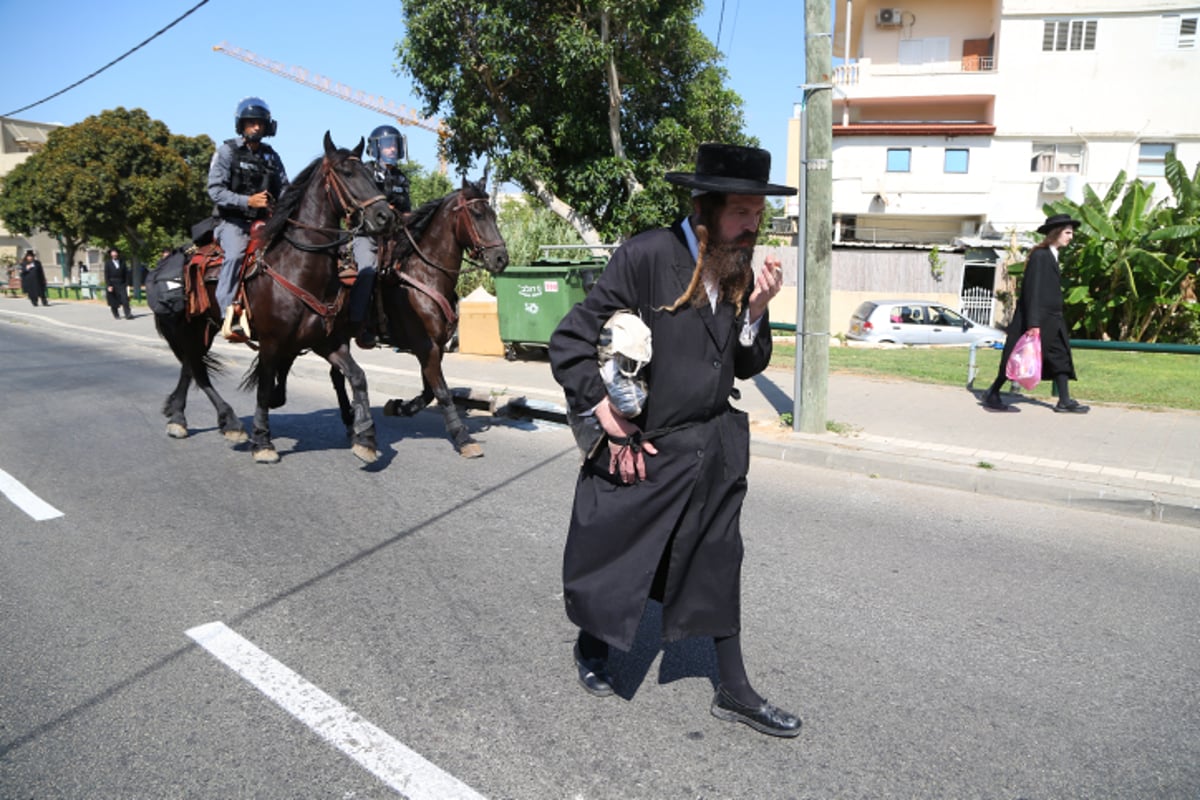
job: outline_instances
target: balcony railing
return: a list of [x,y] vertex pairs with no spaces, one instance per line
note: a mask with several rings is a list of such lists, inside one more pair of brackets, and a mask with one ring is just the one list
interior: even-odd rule
[[918,64],[876,63],[865,61],[839,65],[834,68],[833,83],[840,86],[855,86],[868,77],[930,75],[938,75],[964,73],[989,73],[995,71],[995,58],[991,56],[980,56],[974,55],[964,57],[956,61],[929,62]]

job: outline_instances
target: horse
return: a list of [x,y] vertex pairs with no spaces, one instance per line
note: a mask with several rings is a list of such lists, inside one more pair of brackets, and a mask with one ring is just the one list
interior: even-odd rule
[[[413,354],[421,365],[423,393],[407,401],[392,399],[384,405],[384,416],[413,416],[437,399],[448,433],[458,453],[469,458],[482,456],[482,450],[460,419],[442,371],[442,359],[458,321],[456,288],[465,252],[471,264],[498,275],[508,264],[508,253],[485,187],[486,176],[477,182],[463,180],[461,188],[441,198],[429,201],[413,212],[407,222],[382,244],[379,261],[383,268],[376,287],[375,307],[388,345]],[[330,372],[341,403],[345,395],[343,382],[334,370]]]
[[221,321],[216,317],[215,284],[209,283],[201,290],[208,294],[203,313],[155,313],[156,328],[181,363],[179,382],[164,404],[168,436],[184,439],[188,434],[185,412],[187,391],[193,379],[217,409],[219,426],[227,440],[241,444],[249,438],[255,463],[276,463],[280,460],[270,438],[269,409],[285,405],[287,376],[297,356],[310,349],[348,377],[355,397],[348,413],[342,413],[355,456],[369,464],[378,458],[365,374],[351,357],[346,289],[338,278],[338,252],[357,232],[378,235],[392,227],[396,217],[361,160],[363,140],[352,150],[336,147],[327,131],[324,138],[324,153],[303,170],[284,192],[267,222],[255,232],[243,279],[244,308],[258,352],[241,385],[242,390],[256,389],[256,409],[250,438],[227,402],[213,389],[209,374],[218,364],[209,351]]

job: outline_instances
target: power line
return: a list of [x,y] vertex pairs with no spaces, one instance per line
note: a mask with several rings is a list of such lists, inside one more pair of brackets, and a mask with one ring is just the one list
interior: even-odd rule
[[208,2],[208,0],[201,0],[197,4],[167,25],[120,56],[85,77],[66,87],[40,100],[5,114],[3,116],[10,117],[42,104],[71,90],[103,72],[143,47],[161,35]]

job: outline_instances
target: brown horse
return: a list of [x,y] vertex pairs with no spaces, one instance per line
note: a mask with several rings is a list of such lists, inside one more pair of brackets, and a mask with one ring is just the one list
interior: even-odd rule
[[[396,218],[361,160],[362,140],[353,151],[335,147],[328,132],[324,136],[324,155],[313,161],[284,192],[272,216],[260,232],[254,266],[247,266],[244,287],[245,305],[253,339],[257,341],[258,354],[242,382],[242,389],[256,388],[256,405],[251,442],[255,462],[272,464],[280,460],[270,438],[269,409],[281,407],[286,401],[286,378],[298,354],[311,349],[348,377],[354,394],[350,414],[344,415],[354,454],[369,464],[378,458],[365,374],[351,356],[346,290],[338,278],[338,251],[356,233],[378,234],[390,228]],[[179,383],[164,405],[169,435],[179,439],[187,435],[185,409],[188,386],[194,379],[217,408],[220,428],[228,440],[246,441],[244,428],[230,407],[211,386],[208,371],[216,363],[209,353],[214,333],[221,321],[215,317],[214,285],[207,285],[209,311],[202,315],[156,313],[156,326],[182,364]]]
[[[481,457],[482,451],[460,419],[442,371],[442,359],[458,321],[456,287],[465,253],[472,264],[496,275],[508,265],[508,254],[485,188],[486,177],[475,183],[464,180],[460,189],[416,209],[404,227],[392,235],[381,250],[380,264],[384,266],[377,288],[376,302],[387,344],[413,354],[422,366],[423,392],[409,401],[389,400],[383,409],[386,416],[412,416],[437,399],[449,434],[458,452],[466,457]],[[334,385],[341,398],[345,391],[338,376],[334,375]]]

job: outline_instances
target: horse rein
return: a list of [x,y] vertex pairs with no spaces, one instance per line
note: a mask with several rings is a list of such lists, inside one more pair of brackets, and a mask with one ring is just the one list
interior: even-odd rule
[[[486,250],[505,246],[503,239],[483,241],[469,213],[465,213],[472,204],[488,202],[486,198],[475,198],[465,201],[460,195],[452,210],[454,217],[452,230],[456,241],[460,242],[465,239],[469,244],[464,249],[463,258],[475,269],[483,269],[479,261]],[[449,269],[437,263],[424,253],[409,229],[405,227],[404,232],[413,250],[425,264],[453,278],[462,272],[461,268]],[[460,225],[465,228],[466,236],[460,236]]]
[[[331,241],[323,244],[309,244],[296,241],[290,237],[284,236],[293,247],[306,252],[319,252],[344,246],[360,233],[363,223],[363,212],[368,207],[387,198],[381,193],[359,201],[354,200],[345,183],[344,179],[331,168],[328,159],[322,162],[323,184],[327,195],[344,210],[344,218],[347,224],[346,228],[328,228],[308,225],[295,219],[289,219],[288,224],[301,229],[334,236]],[[348,156],[346,160],[360,161],[356,156]],[[354,226],[353,221],[357,215],[360,224]]]
[[[355,201],[342,177],[334,172],[327,157],[322,163],[323,183],[327,196],[336,201],[343,210],[348,229],[313,226],[292,218],[288,218],[288,224],[299,229],[334,236],[330,242],[315,245],[296,241],[285,234],[284,239],[295,248],[307,252],[320,252],[342,247],[359,234],[363,223],[363,211],[372,204],[387,200],[384,195],[378,194],[361,201]],[[342,306],[344,292],[339,292],[337,299],[333,304],[326,303],[271,268],[264,259],[261,263],[262,272],[277,282],[315,313],[323,318],[327,334],[332,330],[333,321]],[[358,225],[351,224],[356,214],[360,221]],[[356,156],[349,156],[347,160],[360,161]]]

